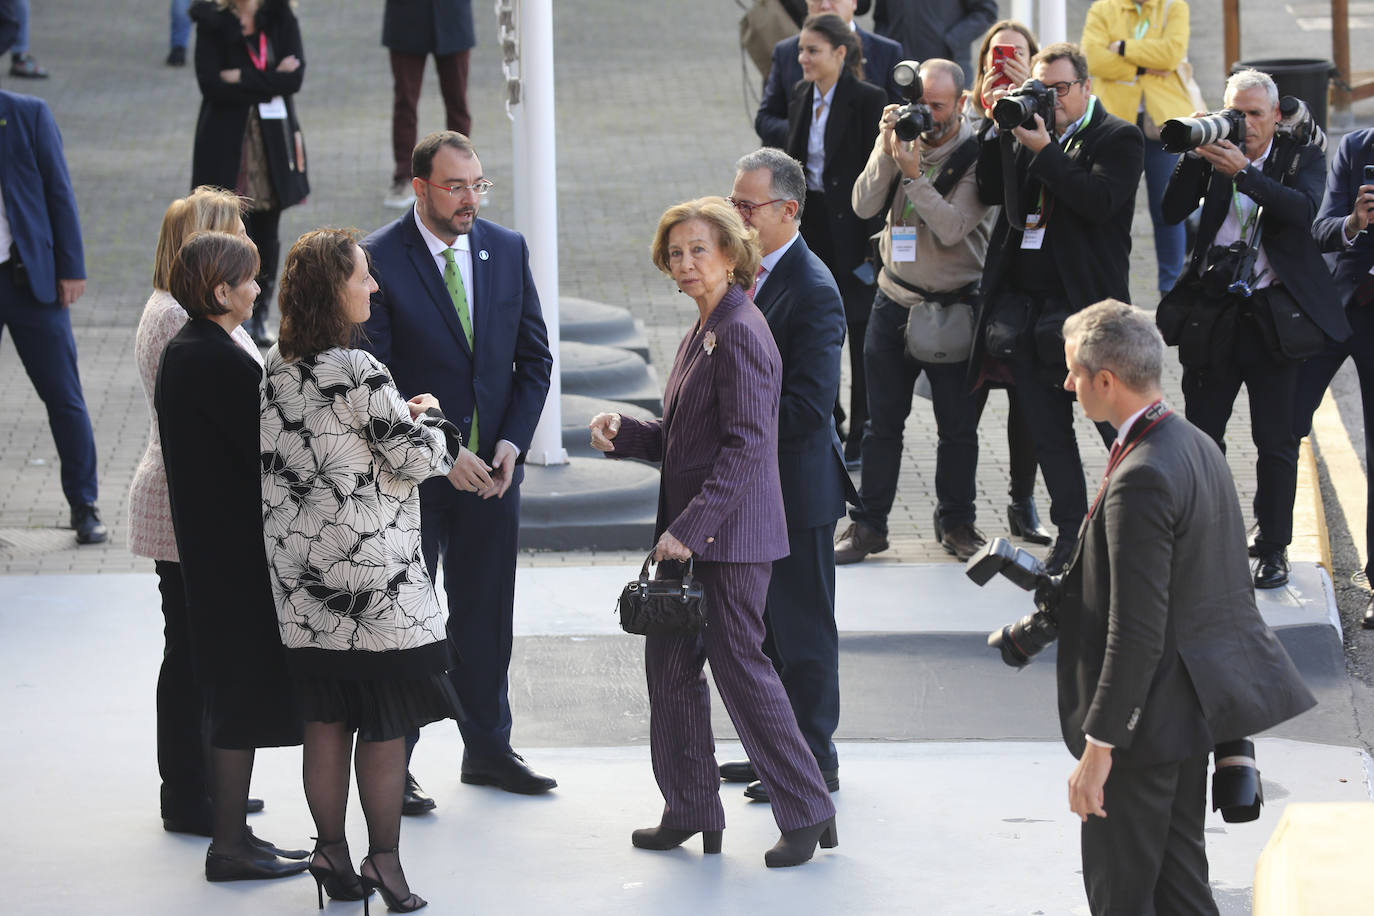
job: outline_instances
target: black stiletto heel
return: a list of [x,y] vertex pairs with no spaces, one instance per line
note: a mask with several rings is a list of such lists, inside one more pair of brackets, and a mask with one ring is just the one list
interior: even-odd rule
[[[341,873],[328,853],[324,851],[326,847],[341,845],[346,845],[346,840],[325,841],[313,836],[316,842],[308,869],[316,883],[319,910],[324,908],[324,896],[326,892],[332,900],[353,901],[364,899],[366,892],[360,878],[356,875],[346,875]],[[315,864],[314,859],[316,855],[321,856],[329,867]]]
[[660,825],[655,827],[634,830],[632,834],[632,844],[638,848],[663,851],[678,847],[689,838],[700,832],[703,839],[703,853],[708,854],[717,854],[721,853],[722,830],[697,831],[693,830],[681,830]]
[[412,892],[403,900],[398,899],[397,895],[388,888],[382,879],[379,870],[377,879],[370,878],[362,871],[375,854],[398,854],[398,846],[390,849],[369,849],[369,853],[360,866],[360,879],[362,887],[369,896],[364,896],[365,916],[369,916],[369,905],[370,891],[375,889],[380,893],[388,909],[392,911],[406,913],[413,912],[427,906],[428,901]]

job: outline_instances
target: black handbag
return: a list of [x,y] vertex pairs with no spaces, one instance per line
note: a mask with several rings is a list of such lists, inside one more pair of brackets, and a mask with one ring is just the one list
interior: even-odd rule
[[[618,602],[621,628],[632,635],[687,636],[698,634],[706,625],[707,598],[701,583],[693,579],[694,561],[689,557],[680,578],[649,578],[649,568],[654,556],[651,552],[642,565],[639,577],[625,585]],[[660,563],[657,572],[661,574],[666,570]]]

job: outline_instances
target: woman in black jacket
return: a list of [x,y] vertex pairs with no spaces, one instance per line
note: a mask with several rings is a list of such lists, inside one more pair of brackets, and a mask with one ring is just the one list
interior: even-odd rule
[[807,18],[800,37],[799,57],[804,77],[792,90],[786,151],[805,168],[807,188],[800,230],[811,250],[830,268],[844,301],[849,341],[851,387],[848,435],[845,448],[846,464],[856,465],[867,415],[862,344],[874,295],[871,267],[860,278],[869,250],[868,237],[881,228],[882,216],[864,220],[855,215],[850,201],[853,184],[865,166],[877,136],[887,97],[883,90],[862,80],[862,50],[858,39],[845,21],[832,13]]
[[305,66],[299,26],[287,0],[196,0],[189,12],[197,27],[195,66],[202,99],[195,135],[191,187],[208,185],[229,189],[248,199],[244,220],[246,229],[261,254],[260,293],[246,328],[259,346],[268,347],[275,341],[265,323],[275,284],[279,258],[278,226],[282,210],[302,201],[309,192],[304,142],[294,111],[293,97],[302,85]]

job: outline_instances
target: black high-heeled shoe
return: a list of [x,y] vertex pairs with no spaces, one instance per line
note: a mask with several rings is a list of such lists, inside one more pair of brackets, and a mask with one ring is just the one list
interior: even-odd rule
[[365,894],[363,898],[365,916],[369,914],[370,891],[376,890],[380,893],[388,909],[395,912],[410,913],[427,906],[428,901],[412,892],[403,900],[387,887],[378,870],[376,879],[371,878],[365,874],[364,870],[375,854],[398,854],[398,846],[388,849],[369,849],[369,853],[360,865],[360,881]]
[[[346,840],[325,841],[317,837],[312,837],[316,842],[308,869],[316,883],[319,909],[324,909],[324,895],[326,891],[332,900],[349,901],[356,901],[364,898],[369,891],[365,891],[360,878],[355,874],[343,874],[324,848],[334,846],[346,846]],[[328,867],[316,864],[313,858],[317,855],[323,858]]]
[[632,844],[638,848],[662,851],[678,847],[689,838],[700,832],[703,839],[703,853],[708,854],[717,854],[721,853],[722,830],[695,831],[671,828],[661,825],[655,827],[638,829],[632,832]]
[[835,817],[833,816],[827,820],[812,826],[783,832],[777,844],[765,853],[765,862],[767,867],[787,867],[799,865],[811,859],[818,843],[823,848],[832,848],[837,846],[837,835]]
[[1033,498],[1012,500],[1007,507],[1007,514],[1009,530],[1012,535],[1030,543],[1049,546],[1053,539],[1049,532],[1045,529],[1040,521]]

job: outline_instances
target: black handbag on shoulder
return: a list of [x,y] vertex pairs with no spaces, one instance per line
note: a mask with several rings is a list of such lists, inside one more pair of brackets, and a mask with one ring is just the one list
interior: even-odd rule
[[[701,583],[693,579],[694,561],[690,557],[684,565],[677,561],[665,561],[670,567],[676,566],[681,573],[680,578],[649,578],[649,570],[653,557],[652,551],[642,565],[639,576],[625,585],[618,601],[621,628],[632,635],[689,636],[699,633],[706,625],[707,598]],[[656,571],[660,575],[667,571],[661,562]]]

